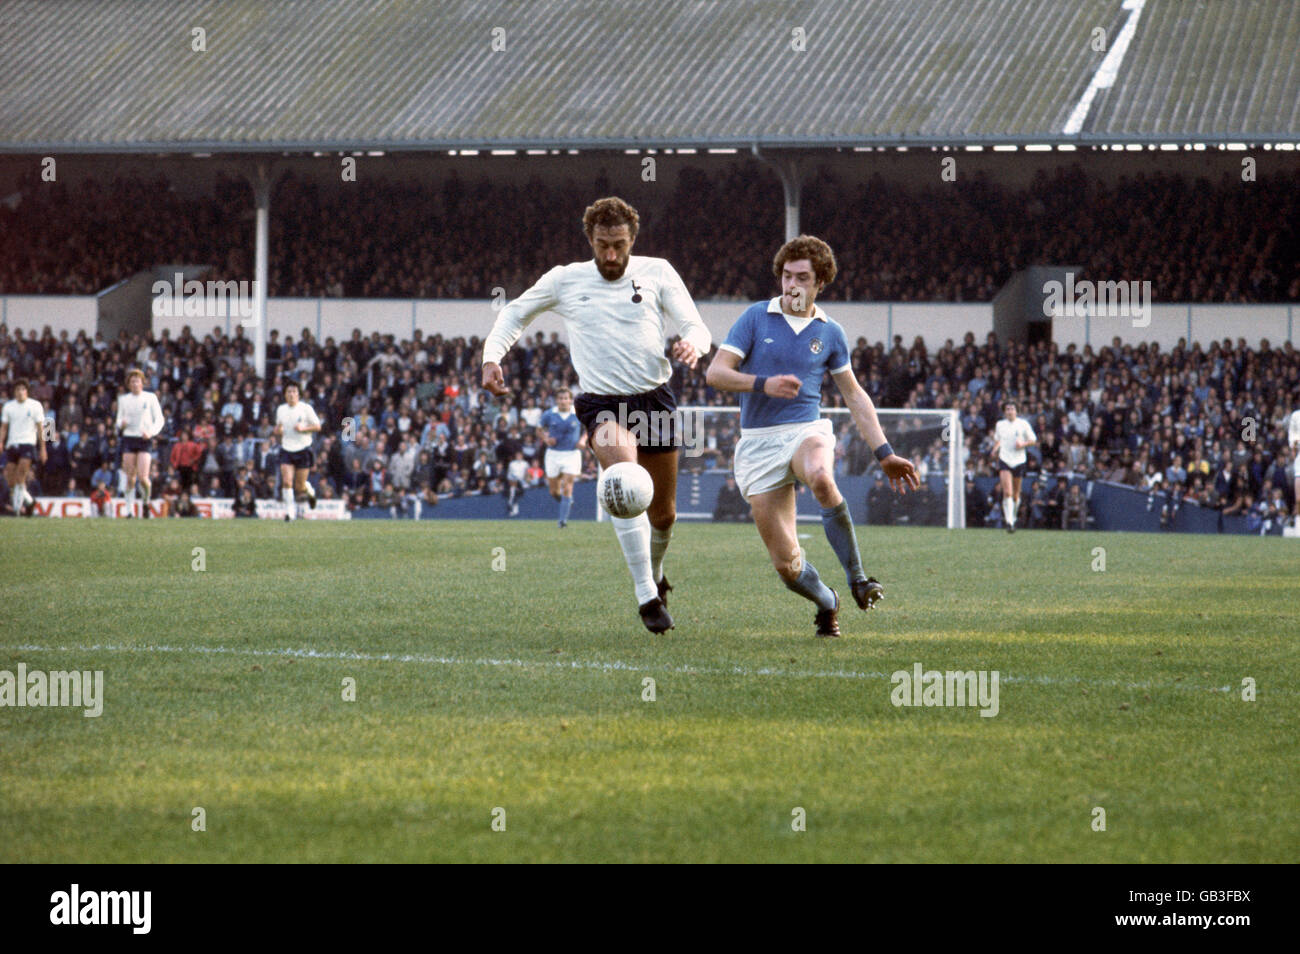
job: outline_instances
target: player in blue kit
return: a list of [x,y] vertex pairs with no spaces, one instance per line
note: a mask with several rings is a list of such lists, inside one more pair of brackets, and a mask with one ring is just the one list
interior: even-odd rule
[[741,438],[735,449],[733,468],[739,489],[751,505],[754,520],[774,566],[787,587],[817,604],[816,636],[839,637],[839,595],[822,581],[797,542],[795,480],[808,486],[820,504],[825,535],[844,568],[853,597],[862,610],[870,609],[883,594],[882,584],[864,573],[849,509],[834,481],[834,436],[830,421],[819,416],[823,375],[829,371],[846,402],[858,431],[868,443],[895,490],[918,489],[919,479],[912,462],[892,453],[872,402],[852,372],[845,332],[815,304],[816,297],[834,278],[838,270],[831,247],[819,239],[805,234],[783,245],[774,259],[774,272],[781,282],[782,296],[750,306],[733,325],[708,370],[706,380],[713,388],[741,393]]
[[573,409],[573,398],[571,390],[564,386],[556,392],[556,407],[545,412],[539,419],[538,437],[547,448],[544,459],[544,468],[550,494],[559,502],[558,527],[565,528],[571,510],[574,481],[582,470],[582,448],[586,446],[586,435],[581,423]]

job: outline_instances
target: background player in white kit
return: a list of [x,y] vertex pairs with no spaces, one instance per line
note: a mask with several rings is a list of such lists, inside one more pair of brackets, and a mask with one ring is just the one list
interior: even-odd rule
[[4,476],[11,495],[11,501],[15,516],[21,514],[31,516],[36,503],[27,490],[26,485],[34,460],[39,459],[42,464],[46,463],[47,453],[44,437],[44,411],[40,402],[30,397],[26,380],[18,380],[13,384],[12,399],[6,402],[0,412],[0,443],[5,453]]
[[996,457],[1002,493],[1002,503],[1004,518],[1008,532],[1013,533],[1018,516],[1022,480],[1027,460],[1026,448],[1037,444],[1036,435],[1027,420],[1018,417],[1016,404],[1011,401],[1003,401],[1004,418],[995,425],[993,453]]
[[853,375],[845,332],[815,304],[815,298],[838,274],[830,245],[815,237],[803,235],[781,246],[772,267],[781,284],[782,296],[750,306],[735,323],[707,371],[707,384],[721,390],[741,392],[741,438],[735,449],[733,469],[740,491],[751,504],[754,520],[774,567],[787,587],[816,604],[816,636],[839,637],[839,596],[825,584],[797,542],[795,480],[806,484],[819,502],[825,535],[843,568],[856,603],[866,611],[883,595],[883,586],[863,570],[850,511],[834,480],[835,439],[829,419],[820,417],[820,395],[824,375],[829,372],[840,391],[856,425],[896,490],[920,487],[913,463],[892,453],[872,401]]
[[155,393],[144,391],[144,373],[138,369],[131,369],[127,374],[126,382],[128,391],[118,397],[116,425],[122,432],[122,464],[127,480],[126,500],[128,518],[134,515],[137,485],[141,491],[141,517],[149,517],[149,503],[151,495],[151,470],[154,438],[162,431],[165,421],[161,407]]
[[586,435],[573,409],[573,397],[569,388],[563,387],[556,391],[556,407],[544,413],[538,421],[538,437],[547,447],[544,458],[544,470],[551,496],[559,502],[558,527],[565,528],[571,510],[574,481],[582,469],[582,448],[586,446]]
[[297,518],[297,501],[305,499],[311,509],[315,509],[316,497],[308,478],[313,462],[312,444],[315,433],[321,430],[321,421],[310,405],[300,400],[299,385],[290,381],[283,388],[285,401],[277,408],[275,433],[280,441],[280,465],[282,496],[287,508],[286,522]]
[[[670,355],[692,368],[713,341],[680,277],[665,259],[630,255],[640,222],[636,210],[618,197],[597,199],[584,213],[583,228],[595,259],[552,268],[533,286],[501,310],[484,344],[482,384],[491,394],[508,394],[499,362],[536,315],[551,309],[563,317],[581,393],[574,406],[602,468],[621,461],[634,461],[650,472],[655,491],[648,511],[632,519],[611,518],[633,581],[642,622],[650,632],[662,632],[674,626],[666,610],[666,596],[671,589],[661,567],[676,516],[675,507],[679,437],[675,426],[676,400],[668,383],[672,370],[665,353],[665,319],[673,321],[681,335]],[[664,432],[630,431],[634,415],[655,421],[669,419]]]

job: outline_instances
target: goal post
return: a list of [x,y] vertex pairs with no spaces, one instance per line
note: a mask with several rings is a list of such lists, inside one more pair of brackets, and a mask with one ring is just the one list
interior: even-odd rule
[[[952,409],[911,409],[877,408],[878,417],[894,452],[913,461],[924,485],[921,494],[888,492],[888,522],[904,525],[936,525],[956,529],[965,527],[964,435],[958,412]],[[679,454],[678,513],[682,519],[705,519],[711,515],[700,488],[731,473],[732,457],[739,434],[739,407],[684,406],[679,408],[677,422],[684,446]],[[867,495],[880,468],[865,441],[859,436],[847,408],[822,408],[822,415],[831,419],[837,444],[836,479],[854,514],[866,507]],[[806,502],[800,507],[799,520],[818,520]],[[597,503],[597,521],[605,519],[603,508]]]

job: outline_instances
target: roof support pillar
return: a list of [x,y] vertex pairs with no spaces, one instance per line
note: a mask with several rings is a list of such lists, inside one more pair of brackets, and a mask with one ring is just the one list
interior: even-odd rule
[[777,171],[783,185],[784,199],[785,242],[797,238],[800,233],[801,193],[801,177],[798,157],[786,154],[773,157],[763,153],[758,145],[754,144],[751,151],[755,157],[767,163]]
[[258,161],[252,180],[256,208],[255,231],[255,272],[253,290],[253,318],[254,362],[256,375],[265,382],[266,374],[267,319],[266,310],[268,287],[269,231],[269,205],[271,185],[271,165],[269,161]]

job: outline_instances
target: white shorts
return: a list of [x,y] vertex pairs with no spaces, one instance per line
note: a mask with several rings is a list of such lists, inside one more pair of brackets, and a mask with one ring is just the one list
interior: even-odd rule
[[815,421],[744,430],[734,452],[733,469],[738,488],[747,501],[753,495],[778,489],[797,480],[790,465],[794,455],[801,443],[809,437],[822,434],[833,439],[834,432],[830,418],[821,418]]
[[547,479],[554,479],[563,474],[580,475],[582,462],[581,450],[577,449],[564,451],[548,448],[545,453],[544,462],[545,475]]

